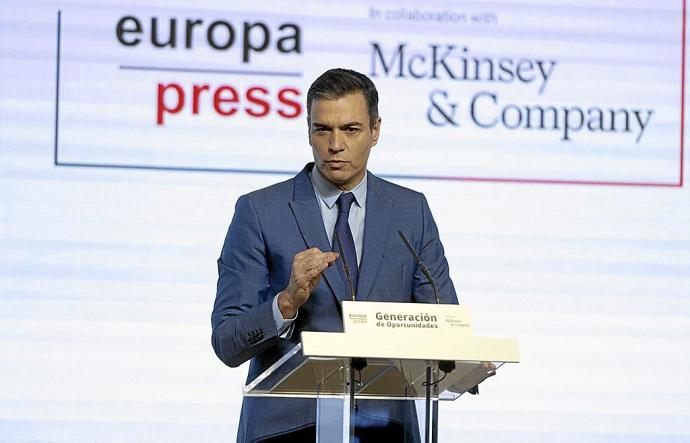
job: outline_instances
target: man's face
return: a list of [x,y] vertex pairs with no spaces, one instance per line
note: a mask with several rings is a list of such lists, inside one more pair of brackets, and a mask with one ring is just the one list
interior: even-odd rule
[[380,117],[376,122],[373,128],[370,128],[368,110],[364,96],[360,91],[334,100],[320,99],[314,99],[311,106],[309,136],[309,141],[312,148],[315,164],[323,176],[342,190],[351,190],[363,179],[371,148],[377,143],[380,130]]

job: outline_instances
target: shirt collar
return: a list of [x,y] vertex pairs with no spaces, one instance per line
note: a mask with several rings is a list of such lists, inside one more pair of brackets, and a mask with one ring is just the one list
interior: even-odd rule
[[[320,172],[315,164],[310,173],[310,177],[314,188],[317,194],[330,210],[335,205],[339,196],[344,192],[335,185],[327,180]],[[367,186],[367,173],[365,173],[364,177],[360,183],[355,188],[351,190],[355,197],[354,203],[361,207],[362,207],[366,204]]]

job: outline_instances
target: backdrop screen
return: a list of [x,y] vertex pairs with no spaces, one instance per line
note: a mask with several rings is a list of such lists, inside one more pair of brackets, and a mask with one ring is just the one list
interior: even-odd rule
[[210,344],[210,314],[215,294],[216,262],[238,196],[290,177],[313,158],[307,139],[305,95],[311,82],[328,67],[348,67],[370,75],[379,89],[382,133],[368,164],[373,173],[425,193],[437,221],[461,302],[472,309],[476,334],[518,338],[522,359],[482,385],[481,395],[441,405],[441,442],[687,442],[690,436],[690,193],[684,182],[685,0],[623,0],[566,2],[561,0],[431,1],[197,1],[5,1],[0,11],[0,441],[22,442],[161,441],[234,441],[247,367],[228,369],[215,357]]

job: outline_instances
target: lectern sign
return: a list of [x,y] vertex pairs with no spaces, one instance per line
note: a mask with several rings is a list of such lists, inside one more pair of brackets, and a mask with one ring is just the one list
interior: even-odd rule
[[343,302],[344,326],[346,332],[355,334],[388,331],[399,331],[404,334],[408,331],[412,331],[416,334],[423,334],[425,330],[436,334],[439,330],[451,332],[455,334],[471,334],[471,320],[469,310],[461,305],[435,304],[368,302]]
[[305,331],[301,333],[304,356],[319,357],[368,357],[425,360],[444,360],[486,362],[490,361],[515,362],[519,360],[517,341],[513,339],[480,337],[474,336],[471,325],[471,317],[468,308],[460,305],[353,301],[343,301],[342,308],[344,323],[344,333]]

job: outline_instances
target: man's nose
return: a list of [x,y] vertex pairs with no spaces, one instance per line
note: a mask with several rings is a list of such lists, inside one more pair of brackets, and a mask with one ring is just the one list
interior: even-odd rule
[[340,131],[336,129],[331,132],[329,143],[329,151],[334,152],[339,152],[344,150],[344,139],[343,135]]

